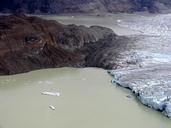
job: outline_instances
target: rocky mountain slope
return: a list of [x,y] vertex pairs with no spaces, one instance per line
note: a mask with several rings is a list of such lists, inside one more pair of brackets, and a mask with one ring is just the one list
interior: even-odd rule
[[68,66],[77,67],[85,67],[89,66],[94,67],[100,67],[108,69],[112,69],[116,67],[115,61],[117,54],[123,50],[125,50],[126,46],[129,41],[124,37],[120,37],[114,34],[112,30],[107,28],[96,26],[87,27],[83,26],[69,25],[63,25],[55,21],[50,21],[35,17],[28,17],[24,15],[13,15],[9,16],[0,16],[0,74],[13,74],[18,73],[25,72],[36,69],[58,67]]
[[0,11],[3,12],[9,12],[20,11],[28,13],[75,13],[97,13],[104,12],[102,13],[109,12],[113,13],[120,12],[133,12],[140,11],[159,12],[165,10],[167,10],[171,8],[171,1],[169,0],[1,0],[0,3]]

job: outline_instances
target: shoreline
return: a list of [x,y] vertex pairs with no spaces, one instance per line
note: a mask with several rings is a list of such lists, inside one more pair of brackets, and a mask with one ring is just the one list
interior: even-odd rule
[[[162,106],[162,108],[159,107],[161,111],[163,111],[163,109],[167,109],[165,108],[166,104],[164,104],[164,106]],[[69,17],[72,20],[74,19],[74,21],[73,22],[77,21],[77,19],[74,18],[72,18],[72,15],[70,16]],[[51,17],[51,18],[56,18],[56,15],[55,16],[47,16],[47,20],[49,17]],[[95,17],[95,18],[104,18],[104,17]],[[83,67],[83,68],[88,68],[88,67],[91,67],[91,66],[88,66],[88,67]],[[92,22],[90,18],[90,25]],[[81,16],[77,16],[76,18],[78,17],[81,17]],[[77,24],[80,24],[82,21]],[[170,109],[166,111],[170,111]],[[79,69],[82,68],[81,66]],[[46,17],[43,15],[43,17]],[[123,15],[121,17],[124,17]],[[57,21],[60,16],[57,19]],[[94,17],[94,16],[91,16],[91,17]],[[111,22],[113,19],[111,19]],[[117,20],[117,19],[114,19],[114,20]],[[113,28],[113,29],[116,29],[116,28]],[[49,67],[47,68],[47,71]],[[140,95],[137,93],[137,95]],[[42,15],[40,17],[42,17]],[[68,17],[68,15],[66,17]],[[66,23],[67,24],[68,21]],[[40,70],[39,68],[38,70]],[[146,104],[145,102],[144,104]],[[147,106],[149,105],[147,104]],[[60,66],[63,67],[63,66]],[[104,69],[104,68],[101,68]],[[31,71],[28,71],[31,72]],[[128,49],[130,49],[128,48]],[[142,102],[142,101],[140,100]],[[118,14],[119,15],[119,14]],[[84,17],[85,18],[85,17]],[[87,22],[86,22],[87,23]],[[116,24],[117,24],[117,23]],[[84,24],[85,25],[85,24]],[[110,27],[109,27],[110,28]],[[125,50],[125,49],[124,49]],[[102,61],[103,62],[103,61]],[[97,63],[98,64],[98,63]],[[70,67],[70,66],[69,66]],[[76,66],[75,66],[76,67]],[[92,66],[93,67],[93,66]],[[56,67],[55,67],[56,68]],[[115,81],[116,82],[116,81]],[[134,91],[134,90],[133,90]],[[157,108],[158,109],[158,108]],[[168,114],[169,114],[169,113]]]

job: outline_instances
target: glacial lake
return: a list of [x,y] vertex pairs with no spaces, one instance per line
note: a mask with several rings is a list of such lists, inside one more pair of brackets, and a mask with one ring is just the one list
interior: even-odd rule
[[171,31],[171,14],[144,14],[141,13],[137,14],[116,14],[84,15],[65,15],[39,16],[46,19],[55,20],[64,24],[73,24],[89,26],[93,25],[97,25],[107,27],[112,29],[116,34],[129,37],[133,41],[129,44],[129,40],[127,46],[124,46],[124,50],[118,53],[117,60],[113,63],[117,63],[119,68],[113,71],[113,76],[116,76],[113,80],[123,87],[129,87],[132,91],[136,92],[139,97],[139,99],[142,103],[155,109],[164,112],[162,113],[171,118],[171,72],[170,74],[171,66],[171,37],[170,39]]
[[[77,128],[171,128],[171,120],[167,118],[160,113],[144,106],[138,101],[136,99],[129,90],[123,88],[112,84],[111,81],[112,78],[107,74],[107,71],[101,69],[91,68],[78,69],[72,68],[61,68],[57,69],[50,69],[40,70],[22,74],[7,76],[0,76],[0,128],[70,128],[68,127]],[[59,92],[61,96],[56,96],[44,95],[41,93],[45,91],[50,92]],[[49,107],[52,106],[55,110]]]

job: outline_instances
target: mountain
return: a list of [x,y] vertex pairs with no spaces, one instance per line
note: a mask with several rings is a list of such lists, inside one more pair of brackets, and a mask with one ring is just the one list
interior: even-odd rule
[[169,0],[1,0],[0,3],[0,12],[19,12],[34,13],[48,13],[52,14],[63,13],[95,13],[108,12],[112,13],[123,12],[129,12],[127,13],[140,11],[159,12],[165,10],[167,10],[171,8],[171,1]]

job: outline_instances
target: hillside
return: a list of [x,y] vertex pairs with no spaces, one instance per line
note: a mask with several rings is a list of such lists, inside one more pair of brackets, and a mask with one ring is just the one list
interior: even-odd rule
[[131,13],[132,12],[142,11],[155,12],[159,12],[170,9],[171,7],[171,1],[169,0],[83,0],[35,0],[1,0],[0,3],[0,11],[3,12],[16,12],[20,11],[28,13],[48,13],[52,14],[63,13],[99,13],[104,12],[102,13],[108,12],[112,13],[123,12]]
[[12,15],[10,16],[0,16],[0,74],[13,74],[18,73],[25,72],[37,69],[60,67],[99,67],[107,69],[113,69],[117,66],[116,63],[117,54],[118,54],[127,48],[127,45],[129,41],[126,37],[122,37],[118,36],[110,29],[102,27],[96,26],[87,27],[83,26],[69,25],[64,25],[59,23],[55,21],[44,20],[40,18],[34,17],[28,17],[24,15]]

